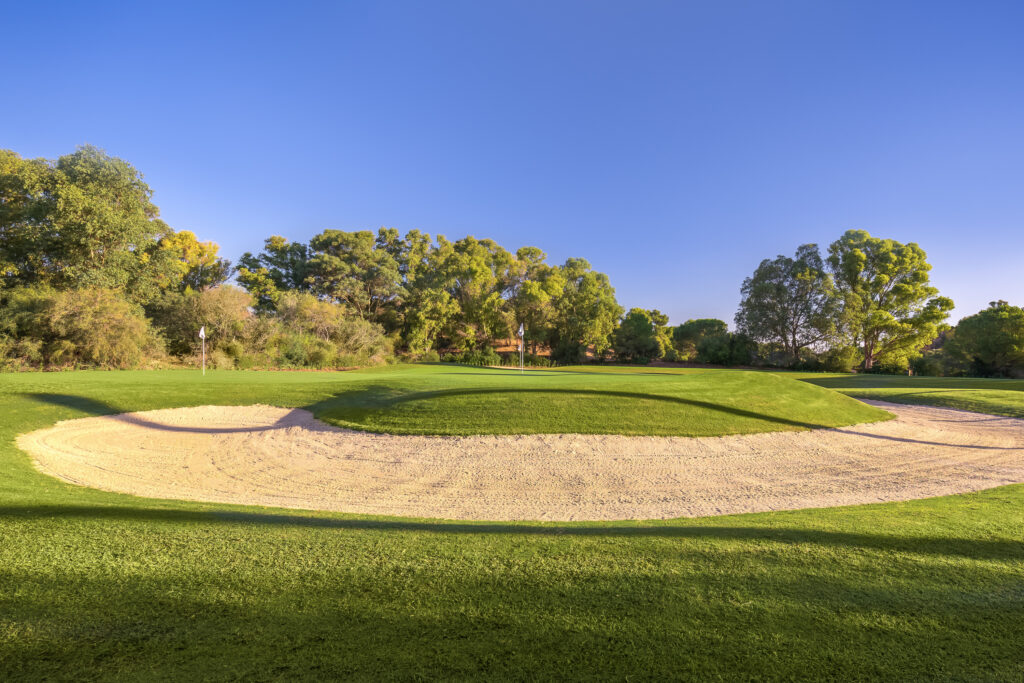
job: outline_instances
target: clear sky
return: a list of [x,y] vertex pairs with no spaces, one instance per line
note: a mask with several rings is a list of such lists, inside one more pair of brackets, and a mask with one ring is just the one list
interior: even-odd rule
[[455,239],[467,234],[493,238],[509,249],[535,244],[555,262],[580,255],[610,276],[622,305],[662,309],[676,323],[708,315],[732,322],[742,280],[766,257],[792,252],[803,242],[829,243],[850,227],[922,245],[933,263],[932,281],[958,304],[953,321],[1000,298],[1024,306],[1024,2],[774,2],[491,2],[203,3],[3,3],[0,146],[30,157],[56,157],[88,141],[130,161],[143,172],[169,225],[217,242],[232,260],[273,233],[303,241],[325,228],[421,230]]

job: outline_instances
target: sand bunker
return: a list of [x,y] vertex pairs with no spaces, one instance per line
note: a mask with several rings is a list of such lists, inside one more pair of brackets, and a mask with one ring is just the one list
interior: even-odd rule
[[1024,420],[935,408],[874,403],[899,416],[896,420],[837,429],[704,438],[562,435],[444,437],[380,435],[344,430],[316,421],[309,412],[263,406],[182,408],[66,421],[19,437],[18,445],[33,456],[39,470],[72,483],[141,496],[390,515],[476,520],[598,520],[671,518],[902,500],[977,490],[1024,481]]

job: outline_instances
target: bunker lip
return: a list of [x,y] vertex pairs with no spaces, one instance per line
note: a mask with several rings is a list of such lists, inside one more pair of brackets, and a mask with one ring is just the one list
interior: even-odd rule
[[896,501],[967,492],[1024,481],[1024,420],[939,408],[868,401],[895,414],[898,419],[831,429],[713,437],[651,437],[563,434],[508,436],[403,436],[349,431],[322,423],[305,410],[265,406],[181,408],[70,420],[18,437],[18,446],[29,453],[40,471],[74,484],[148,497],[395,516],[498,521],[553,521],[675,518]]

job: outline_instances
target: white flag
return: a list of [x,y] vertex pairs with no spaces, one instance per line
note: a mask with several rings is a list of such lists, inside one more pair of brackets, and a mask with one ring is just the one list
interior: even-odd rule
[[522,322],[518,331],[518,336],[523,338],[524,334],[524,325]]
[[199,332],[199,338],[204,340],[206,336],[205,331],[205,326],[202,326]]

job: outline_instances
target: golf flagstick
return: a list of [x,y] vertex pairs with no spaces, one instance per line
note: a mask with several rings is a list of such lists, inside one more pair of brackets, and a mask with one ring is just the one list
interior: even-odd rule
[[521,323],[520,327],[518,331],[519,342],[520,358],[520,364],[521,374],[525,373],[524,372],[524,347],[525,349],[524,323]]
[[206,336],[205,331],[205,326],[202,326],[199,332],[199,336],[202,341],[202,376],[205,376],[205,340]]

